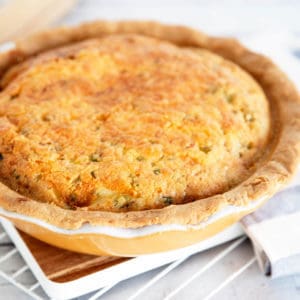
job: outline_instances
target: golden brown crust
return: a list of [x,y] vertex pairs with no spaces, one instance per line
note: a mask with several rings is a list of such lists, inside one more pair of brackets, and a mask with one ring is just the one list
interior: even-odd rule
[[162,25],[157,23],[147,22],[95,22],[72,28],[57,29],[33,36],[17,42],[17,49],[8,54],[0,55],[0,70],[2,74],[16,62],[46,50],[78,41],[93,37],[99,37],[114,33],[135,33],[158,38],[186,47],[204,48],[216,53],[236,63],[252,75],[262,87],[270,103],[273,123],[273,136],[269,154],[258,170],[248,179],[235,188],[225,193],[181,205],[172,205],[166,208],[135,212],[114,213],[79,210],[75,211],[66,210],[50,204],[40,203],[22,196],[11,190],[3,184],[0,185],[0,204],[5,209],[41,219],[63,228],[78,228],[84,223],[132,228],[155,224],[196,224],[206,219],[215,212],[229,205],[241,206],[266,195],[270,196],[284,185],[295,171],[298,161],[300,149],[300,103],[299,96],[294,86],[286,77],[269,59],[251,52],[233,40],[217,38],[212,38],[189,28]]

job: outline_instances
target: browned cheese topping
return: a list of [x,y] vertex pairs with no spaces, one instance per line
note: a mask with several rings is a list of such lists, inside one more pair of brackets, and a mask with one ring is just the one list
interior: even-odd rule
[[135,35],[113,35],[103,38],[82,42],[41,54],[11,68],[0,81],[2,89],[0,96],[0,180],[16,191],[38,201],[52,203],[67,209],[81,208],[91,210],[118,211],[142,210],[189,202],[219,193],[223,193],[247,178],[255,168],[255,163],[263,151],[268,139],[270,123],[268,102],[261,89],[253,79],[236,65],[207,51],[181,48],[162,41]]

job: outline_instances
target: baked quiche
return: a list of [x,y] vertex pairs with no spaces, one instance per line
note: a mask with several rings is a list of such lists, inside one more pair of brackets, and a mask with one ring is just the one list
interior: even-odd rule
[[191,29],[144,22],[97,22],[74,28],[57,29],[18,41],[16,49],[1,55],[0,100],[0,205],[5,209],[41,219],[63,228],[77,228],[86,223],[134,228],[154,224],[197,224],[227,205],[240,206],[266,195],[271,195],[285,183],[294,171],[299,156],[300,106],[297,91],[284,75],[266,58],[249,51],[233,40],[208,37]]

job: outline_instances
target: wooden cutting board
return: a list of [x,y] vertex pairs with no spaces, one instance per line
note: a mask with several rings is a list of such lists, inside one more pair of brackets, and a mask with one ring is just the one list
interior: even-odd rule
[[77,253],[57,248],[42,242],[20,231],[19,232],[20,234],[35,258],[41,268],[45,274],[50,280],[61,283],[71,281],[106,268],[124,261],[128,260],[128,258],[105,256],[96,256]]

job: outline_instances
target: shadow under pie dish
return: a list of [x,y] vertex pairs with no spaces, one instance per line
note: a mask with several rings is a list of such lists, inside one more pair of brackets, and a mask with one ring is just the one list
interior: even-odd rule
[[58,28],[16,41],[15,48],[0,55],[0,197],[1,215],[11,219],[17,227],[35,237],[56,246],[85,253],[130,256],[170,250],[189,245],[214,235],[255,209],[286,184],[296,169],[299,156],[300,122],[300,102],[298,92],[286,77],[269,59],[249,51],[234,40],[207,36],[193,29],[150,22],[110,22],[100,21],[69,28]]

